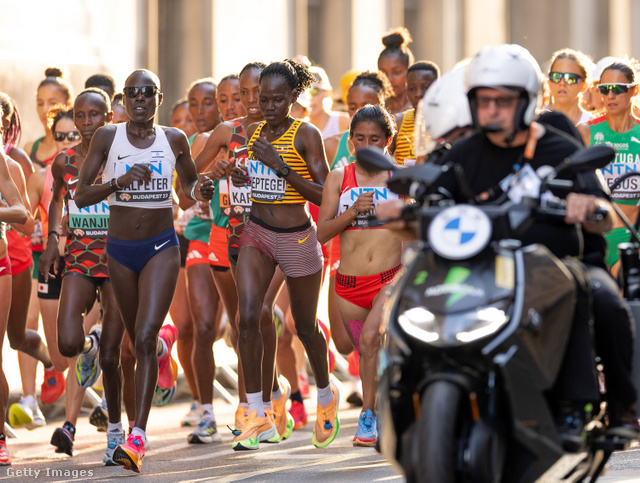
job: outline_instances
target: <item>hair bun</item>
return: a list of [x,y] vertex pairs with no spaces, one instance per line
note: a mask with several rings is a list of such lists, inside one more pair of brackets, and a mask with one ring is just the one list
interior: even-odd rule
[[382,42],[385,47],[390,48],[399,48],[403,46],[407,45],[412,42],[412,39],[410,33],[406,27],[398,27],[382,37]]
[[63,72],[60,68],[56,67],[50,67],[45,70],[45,77],[51,77],[62,78],[63,76]]

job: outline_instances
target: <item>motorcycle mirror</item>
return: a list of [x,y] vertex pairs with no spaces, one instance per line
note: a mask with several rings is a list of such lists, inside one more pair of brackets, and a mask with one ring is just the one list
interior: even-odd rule
[[444,166],[429,162],[422,164],[395,171],[387,182],[387,186],[395,193],[411,197],[416,199],[416,191],[420,186],[426,189],[421,191],[423,196],[429,192],[429,188],[437,182],[443,174],[449,170],[448,166]]
[[381,170],[388,170],[395,171],[398,167],[385,155],[383,151],[378,148],[368,147],[356,151],[356,157],[359,163],[366,169],[370,171]]
[[615,157],[615,152],[612,146],[606,145],[597,145],[579,151],[564,161],[557,171],[558,173],[568,168],[575,170],[594,170],[603,168],[609,164]]

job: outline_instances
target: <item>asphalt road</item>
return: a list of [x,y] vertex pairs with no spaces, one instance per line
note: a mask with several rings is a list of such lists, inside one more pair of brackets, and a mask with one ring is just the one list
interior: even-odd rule
[[[189,408],[187,402],[152,409],[148,432],[150,443],[140,476],[119,467],[102,467],[102,458],[106,445],[106,433],[99,433],[88,422],[86,417],[81,417],[78,424],[73,458],[57,454],[49,443],[52,432],[62,422],[50,423],[44,427],[30,432],[24,429],[17,429],[19,438],[7,440],[13,464],[9,467],[0,467],[0,479],[18,481],[109,481],[124,477],[136,477],[157,483],[180,481],[308,481],[355,482],[402,481],[401,477],[373,448],[354,448],[351,441],[355,431],[359,409],[345,409],[340,411],[341,429],[339,436],[328,448],[316,449],[311,443],[312,426],[315,419],[312,414],[306,427],[294,432],[288,440],[275,444],[262,444],[258,451],[236,452],[231,449],[232,433],[224,426],[233,422],[235,407],[216,398],[214,408],[224,442],[210,445],[189,445],[186,438],[193,428],[180,427],[180,421]],[[314,403],[307,399],[306,404],[308,412],[315,413]]]

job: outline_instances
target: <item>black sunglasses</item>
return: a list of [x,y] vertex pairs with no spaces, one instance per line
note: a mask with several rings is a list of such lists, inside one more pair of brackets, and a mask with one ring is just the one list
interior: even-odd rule
[[549,79],[554,83],[558,83],[564,78],[566,84],[571,85],[578,83],[582,80],[582,76],[578,74],[573,73],[549,72]]
[[628,93],[629,89],[635,86],[635,84],[613,83],[609,84],[599,84],[597,88],[600,94],[607,95],[612,91],[614,95],[618,95],[624,93]]
[[153,97],[160,92],[158,86],[146,86],[138,87],[130,86],[128,87],[124,87],[123,92],[126,96],[130,98],[134,98],[138,97],[139,93],[142,92],[143,96],[147,98]]
[[71,142],[78,141],[81,137],[78,131],[62,132],[58,131],[54,131],[52,134],[55,141],[60,142],[64,141],[65,139]]

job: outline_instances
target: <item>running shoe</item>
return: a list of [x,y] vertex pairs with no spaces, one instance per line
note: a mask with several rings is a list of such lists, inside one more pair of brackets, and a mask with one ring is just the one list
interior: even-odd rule
[[36,399],[30,395],[21,397],[18,403],[12,404],[9,411],[9,421],[12,427],[16,428],[24,426],[27,430],[32,430],[46,425],[45,419],[37,404]]
[[310,391],[308,377],[306,373],[302,372],[298,372],[298,377],[299,389],[303,398],[304,399],[308,399],[310,396]]
[[331,387],[334,397],[333,401],[325,408],[320,404],[317,405],[317,418],[312,437],[312,443],[319,448],[328,446],[338,435],[340,427],[338,416],[338,410],[340,394],[336,385],[331,381]]
[[291,434],[293,430],[294,422],[293,418],[286,409],[286,405],[291,393],[290,383],[283,376],[278,378],[282,394],[279,400],[272,399],[273,410],[275,417],[275,423],[278,433],[283,440],[288,438]]
[[69,422],[65,422],[63,426],[55,430],[52,436],[50,443],[56,447],[55,453],[64,453],[70,456],[73,456],[73,447],[75,431],[75,427]]
[[353,446],[373,447],[376,445],[377,435],[377,429],[376,418],[371,409],[367,409],[366,412],[360,414],[357,431],[353,439]]
[[89,419],[90,424],[97,428],[98,432],[106,432],[108,428],[108,413],[107,408],[100,404],[95,406],[90,414]]
[[361,407],[363,404],[362,388],[362,384],[361,379],[359,377],[352,379],[351,390],[345,401],[354,407]]
[[358,352],[354,350],[347,356],[348,369],[348,373],[352,376],[359,377],[359,368],[360,356]]
[[235,415],[235,430],[241,432],[245,422],[248,415],[248,410],[245,408],[239,405],[236,410]]
[[104,466],[118,466],[118,463],[114,462],[113,457],[114,451],[116,447],[125,443],[126,439],[124,431],[116,431],[112,432],[107,432],[107,449],[103,458],[103,462]]
[[112,460],[117,464],[123,465],[123,468],[136,472],[140,472],[145,453],[145,444],[141,437],[130,434],[126,443],[118,445],[113,452]]
[[[76,376],[79,386],[84,389],[91,387],[99,377],[101,370],[98,359],[99,350],[97,350],[91,355],[84,353],[78,357],[76,367]],[[101,335],[101,324],[96,324],[91,330],[88,337],[92,339],[92,350],[95,347],[99,348],[99,343]]]
[[6,441],[4,439],[0,439],[0,466],[6,466],[11,465],[11,463],[8,450],[6,445]]
[[189,444],[207,444],[217,442],[221,442],[222,438],[220,434],[217,430],[216,422],[209,419],[202,419],[199,424],[197,429],[193,433],[189,434],[187,439]]
[[157,384],[160,388],[165,389],[171,388],[175,381],[177,376],[177,371],[174,373],[174,367],[178,368],[171,355],[172,348],[177,336],[177,330],[175,326],[171,324],[166,324],[161,327],[158,337],[164,341],[168,349],[166,354],[162,358],[158,358],[158,379]]
[[43,404],[52,404],[56,402],[64,392],[65,388],[65,384],[64,373],[56,371],[53,367],[44,370],[44,380],[42,384],[40,397]]
[[298,430],[305,426],[308,422],[308,418],[304,404],[303,404],[298,401],[293,401],[289,412],[293,418],[294,422],[293,429]]
[[256,410],[252,410],[249,414],[243,426],[242,433],[235,437],[232,446],[235,451],[244,450],[258,450],[260,441],[276,442],[280,439],[272,419],[267,415],[258,418]]
[[185,416],[181,421],[181,426],[195,426],[199,425],[200,421],[201,421],[203,416],[203,412],[200,403],[197,401],[193,401],[188,412]]

